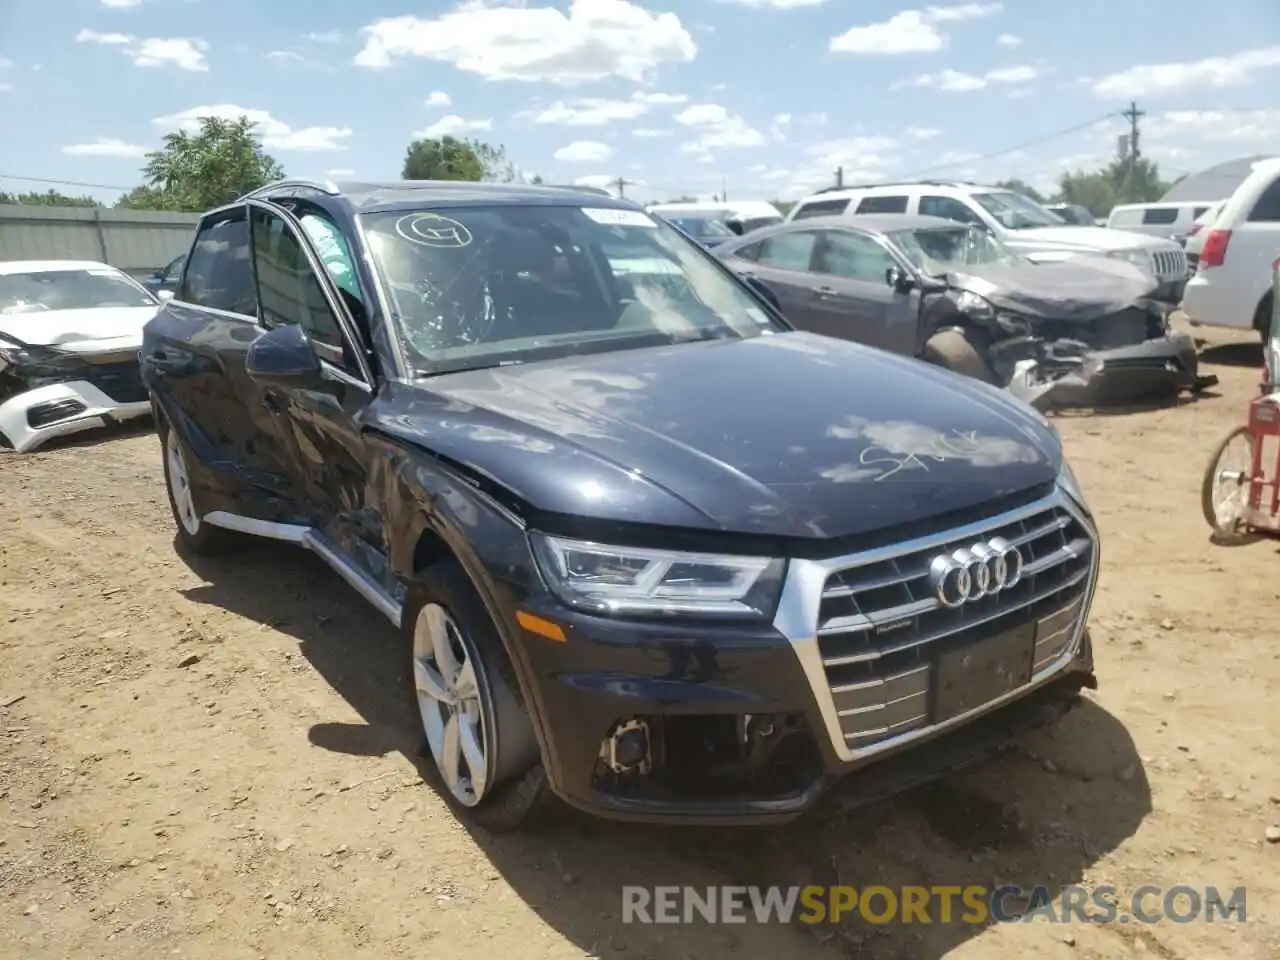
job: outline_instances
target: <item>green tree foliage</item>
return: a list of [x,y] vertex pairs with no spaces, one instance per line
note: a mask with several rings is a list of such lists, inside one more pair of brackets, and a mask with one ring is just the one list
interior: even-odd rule
[[179,131],[166,135],[162,149],[147,154],[144,172],[145,185],[127,195],[127,206],[179,211],[202,212],[230,203],[247,193],[284,176],[284,170],[274,158],[266,154],[249,118],[243,116],[234,120],[211,117],[201,118],[199,131],[195,134]]
[[430,180],[514,182],[519,173],[506,156],[505,148],[473,139],[446,136],[438,138],[424,138],[413,141],[408,147],[401,176],[407,180]]
[[1059,181],[1059,188],[1054,199],[1058,202],[1084,205],[1097,217],[1106,216],[1115,205],[1158,201],[1171,187],[1173,183],[1162,180],[1157,163],[1141,156],[1132,158],[1121,154],[1100,170],[1092,172],[1076,171],[1063,174]]
[[1012,178],[1005,180],[999,181],[993,185],[1001,189],[1021,194],[1039,203],[1045,203],[1046,199],[1041,193],[1028,183],[1018,178]]
[[75,207],[97,207],[102,205],[95,199],[88,196],[68,196],[53,190],[44,193],[32,192],[13,194],[0,191],[0,204],[14,204],[48,206]]

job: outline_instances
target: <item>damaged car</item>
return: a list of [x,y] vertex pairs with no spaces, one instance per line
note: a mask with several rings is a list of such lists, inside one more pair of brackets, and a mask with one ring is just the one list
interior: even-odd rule
[[1159,279],[1134,264],[1103,257],[1081,257],[1059,262],[1035,263],[1014,252],[987,231],[939,218],[902,215],[861,216],[807,219],[760,231],[716,247],[715,254],[739,275],[768,290],[780,311],[798,328],[910,355],[1007,389],[1041,409],[1064,406],[1102,406],[1160,398],[1212,385],[1214,378],[1200,376],[1193,339],[1169,331],[1167,306],[1153,299]]
[[151,409],[140,377],[138,356],[144,325],[153,318],[161,302],[136,281],[119,270],[102,263],[79,261],[0,261],[0,444],[21,453],[31,451],[50,439],[147,414]]

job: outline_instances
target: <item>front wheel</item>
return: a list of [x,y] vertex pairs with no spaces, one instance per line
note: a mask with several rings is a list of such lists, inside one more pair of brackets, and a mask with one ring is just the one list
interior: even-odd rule
[[212,526],[203,520],[196,492],[192,487],[185,448],[177,432],[162,418],[157,417],[157,427],[162,447],[164,473],[169,502],[180,542],[185,549],[195,556],[213,556],[227,551],[237,545],[235,534],[230,531]]
[[989,384],[995,384],[995,377],[990,367],[968,337],[959,329],[946,329],[936,333],[925,343],[922,351],[923,359],[936,365]]
[[1253,461],[1253,439],[1247,428],[1240,426],[1224,437],[1211,456],[1203,478],[1201,501],[1203,516],[1214,532],[1215,539],[1223,543],[1237,543],[1249,539],[1249,531],[1244,522],[1244,512],[1249,492]]
[[424,752],[431,756],[447,801],[462,814],[490,830],[504,832],[530,825],[549,808],[551,798],[532,725],[523,705],[519,684],[496,628],[470,579],[455,560],[446,560],[425,568],[414,579],[404,611],[403,627],[411,654],[411,699],[426,742]]

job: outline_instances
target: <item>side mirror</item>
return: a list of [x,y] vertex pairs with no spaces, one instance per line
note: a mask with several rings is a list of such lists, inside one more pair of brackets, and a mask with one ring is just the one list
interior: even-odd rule
[[174,291],[165,289],[167,290],[158,290],[155,295],[162,303],[170,301],[174,299],[175,295]]
[[915,287],[915,283],[912,277],[897,266],[888,267],[885,274],[886,283],[898,293],[906,293],[911,291]]
[[324,382],[320,360],[303,328],[295,324],[273,327],[253,341],[246,354],[246,371],[251,378],[261,384],[293,389],[319,389]]
[[771,289],[762,281],[755,277],[744,277],[747,284],[760,296],[764,299],[776,310],[781,314],[781,308],[778,299]]
[[736,218],[730,218],[725,221],[726,226],[736,234],[740,236],[744,234],[744,226],[742,221]]

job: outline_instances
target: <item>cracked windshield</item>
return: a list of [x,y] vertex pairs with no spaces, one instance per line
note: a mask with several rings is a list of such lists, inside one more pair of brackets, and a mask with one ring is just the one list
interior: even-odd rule
[[1002,244],[999,240],[982,230],[973,228],[943,228],[899,231],[890,234],[893,240],[917,268],[930,275],[939,276],[959,267],[1001,263],[1017,263],[1023,259]]
[[480,208],[450,208],[447,212],[403,211],[366,215],[366,227],[377,268],[389,292],[401,337],[419,373],[430,374],[583,353],[701,340],[752,337],[775,326],[766,313],[689,240],[643,212],[628,209],[499,205]]

